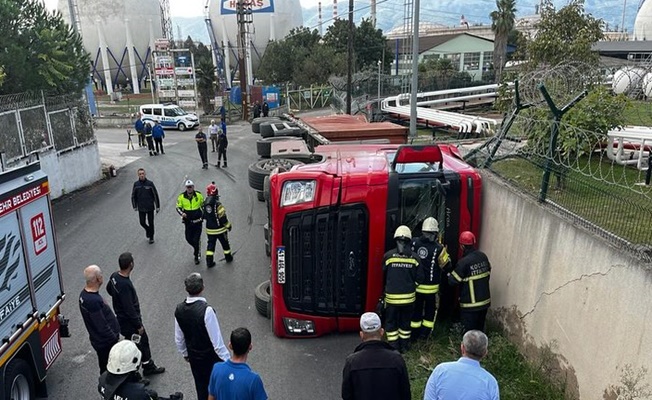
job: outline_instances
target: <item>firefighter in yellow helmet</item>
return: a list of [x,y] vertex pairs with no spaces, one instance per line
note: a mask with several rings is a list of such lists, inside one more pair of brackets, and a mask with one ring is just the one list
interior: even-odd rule
[[203,217],[206,222],[207,243],[206,258],[207,267],[211,268],[215,266],[214,255],[217,240],[219,240],[223,250],[226,261],[229,262],[233,261],[233,257],[228,238],[228,232],[233,228],[227,217],[225,207],[219,202],[219,194],[216,184],[213,182],[206,187],[206,198],[203,204]]
[[416,294],[416,290],[418,279],[417,275],[420,262],[417,255],[410,248],[412,238],[410,229],[406,225],[401,225],[396,230],[394,236],[396,247],[385,253],[383,260],[383,268],[385,279],[385,328],[388,342],[393,347],[403,353],[409,350],[409,343],[411,335],[410,325]]
[[424,220],[422,227],[422,236],[414,239],[412,242],[412,250],[416,253],[419,258],[423,278],[420,282],[416,289],[416,298],[414,310],[411,323],[412,335],[413,341],[420,337],[427,338],[430,334],[434,326],[437,306],[436,301],[439,290],[439,286],[443,269],[449,267],[451,262],[449,256],[445,247],[439,243],[438,238],[439,229],[437,220],[433,217],[429,217]]

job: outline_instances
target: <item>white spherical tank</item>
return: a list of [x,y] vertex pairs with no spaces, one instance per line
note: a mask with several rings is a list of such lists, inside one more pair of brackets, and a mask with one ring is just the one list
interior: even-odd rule
[[[156,39],[163,37],[161,13],[159,0],[77,0],[79,19],[81,23],[81,32],[85,48],[90,54],[93,65],[93,78],[98,84],[98,89],[102,85],[109,94],[119,84],[124,85],[128,82],[133,86],[134,92],[138,92],[139,87],[146,76],[146,63],[151,60],[151,53]],[[57,8],[63,15],[64,19],[70,23],[69,0],[59,0]]]
[[612,88],[615,94],[629,93],[635,88],[640,85],[641,81],[646,74],[645,69],[633,67],[624,67],[615,72],[612,81]]
[[642,83],[642,87],[644,95],[649,99],[652,95],[652,72],[647,72],[643,78]]
[[[260,64],[261,59],[270,40],[283,40],[291,29],[303,26],[303,18],[301,5],[299,0],[244,0],[246,6],[251,5],[253,22],[251,26],[253,48],[250,49],[251,59],[250,67],[255,71]],[[237,63],[238,29],[236,15],[237,0],[210,0],[209,10],[213,31],[221,47],[225,45],[225,37],[228,45],[228,52],[225,48],[225,58],[233,68]]]
[[641,6],[637,13],[634,25],[633,40],[652,40],[652,0],[646,0]]

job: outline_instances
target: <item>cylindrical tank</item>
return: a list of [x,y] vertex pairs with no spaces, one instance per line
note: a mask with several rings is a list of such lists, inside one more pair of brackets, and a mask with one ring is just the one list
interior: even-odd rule
[[652,40],[652,1],[648,0],[642,3],[637,13],[634,25],[633,40]]
[[649,99],[652,95],[652,72],[647,72],[649,73],[646,73],[642,80],[642,87],[644,95]]
[[615,94],[620,94],[624,93],[626,94],[630,92],[635,88],[640,85],[641,81],[646,73],[645,69],[634,67],[623,67],[615,72],[612,81],[612,88]]
[[[146,77],[146,64],[150,59],[155,39],[163,37],[160,0],[77,0],[77,11],[81,24],[81,32],[85,48],[90,54],[94,66],[93,77],[99,89],[101,84],[107,92],[111,94],[115,86],[129,83],[137,94],[140,85]],[[62,13],[65,20],[70,23],[70,9],[68,0],[58,0],[57,9]]]
[[[261,59],[270,40],[282,40],[292,29],[303,25],[303,18],[301,5],[299,0],[245,0],[245,4],[252,6],[252,16],[253,22],[250,26],[252,47],[251,52],[251,64],[254,72],[260,64]],[[225,58],[233,68],[237,63],[238,29],[236,15],[236,8],[237,0],[211,0],[209,6],[209,13],[214,33],[220,45],[224,47],[225,37],[228,46],[225,50]]]

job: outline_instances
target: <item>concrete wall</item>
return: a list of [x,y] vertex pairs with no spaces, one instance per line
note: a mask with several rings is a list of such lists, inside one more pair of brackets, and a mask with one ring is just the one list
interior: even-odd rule
[[[623,385],[622,372],[629,368],[635,374],[645,368],[652,372],[652,359],[647,351],[652,347],[652,325],[649,321],[652,304],[650,287],[652,267],[630,257],[604,240],[566,221],[532,199],[521,195],[488,172],[483,174],[484,192],[482,229],[480,246],[488,255],[493,267],[491,278],[492,302],[491,317],[501,323],[511,340],[530,358],[549,361],[543,363],[545,369],[565,382],[570,394],[581,399],[616,399],[616,390]],[[645,373],[636,386],[652,384],[651,374]]]

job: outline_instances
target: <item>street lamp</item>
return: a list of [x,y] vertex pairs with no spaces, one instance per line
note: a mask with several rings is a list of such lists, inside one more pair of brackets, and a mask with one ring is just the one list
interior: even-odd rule
[[378,67],[378,100],[380,100],[381,92],[381,71],[382,61],[380,60],[379,59],[377,63]]

